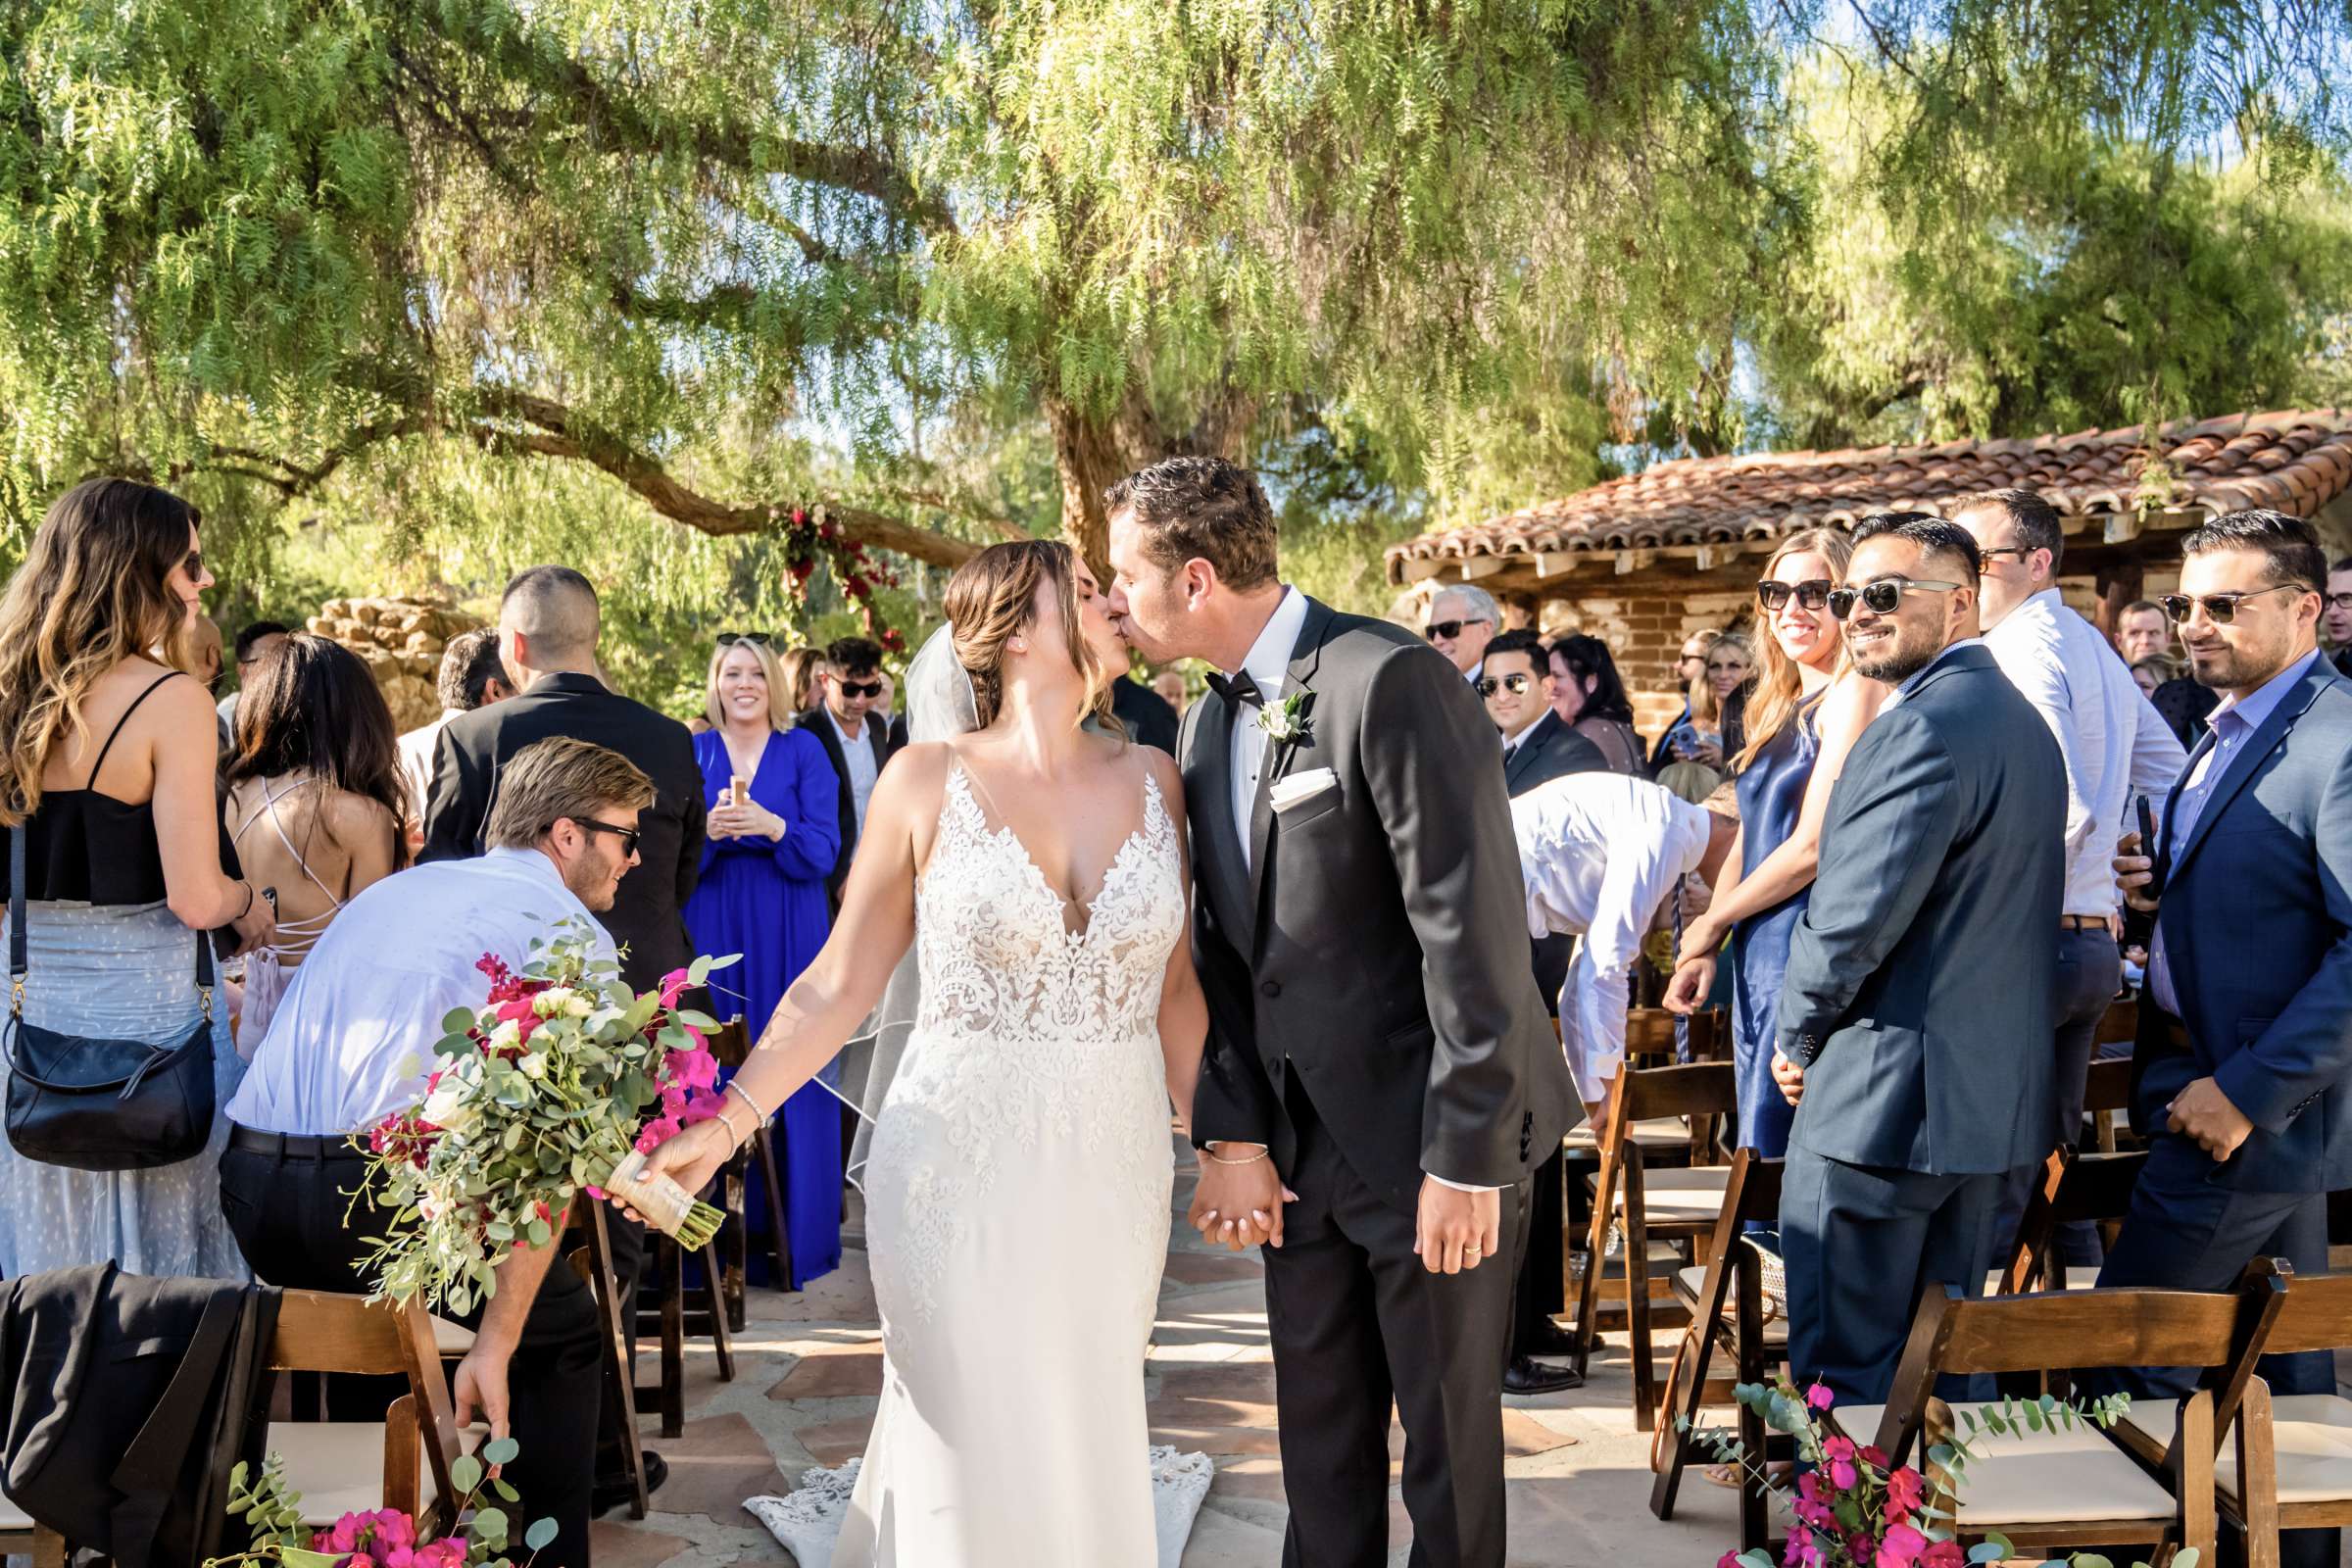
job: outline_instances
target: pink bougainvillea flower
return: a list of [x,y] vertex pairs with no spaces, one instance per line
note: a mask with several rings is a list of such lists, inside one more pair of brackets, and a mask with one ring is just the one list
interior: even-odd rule
[[1932,1544],[1918,1560],[1923,1568],[1964,1568],[1966,1561],[1965,1554],[1958,1541],[1948,1539]]
[[1785,1548],[1784,1557],[1784,1568],[1820,1568],[1823,1554],[1815,1544],[1812,1531],[1801,1525],[1792,1529]]
[[1805,1401],[1808,1407],[1816,1411],[1828,1410],[1833,1405],[1834,1396],[1825,1384],[1817,1381],[1808,1387],[1805,1394]]
[[1729,1548],[1719,1557],[1716,1568],[1738,1568],[1739,1556],[1739,1548]]
[[1898,1515],[1907,1516],[1916,1511],[1924,1499],[1925,1490],[1924,1479],[1916,1469],[1906,1466],[1889,1472],[1886,1479],[1886,1512],[1890,1518]]
[[1884,1472],[1888,1464],[1888,1456],[1884,1449],[1875,1445],[1862,1446],[1859,1451],[1861,1459],[1872,1468]]
[[665,1009],[674,1008],[679,997],[691,984],[687,969],[679,968],[662,975],[659,985],[661,1006]]
[[1921,1532],[1906,1524],[1897,1524],[1888,1528],[1879,1545],[1875,1559],[1875,1568],[1910,1568],[1930,1544]]
[[1824,1458],[1831,1485],[1840,1492],[1851,1491],[1859,1482],[1855,1445],[1848,1438],[1833,1437],[1826,1440],[1823,1446]]

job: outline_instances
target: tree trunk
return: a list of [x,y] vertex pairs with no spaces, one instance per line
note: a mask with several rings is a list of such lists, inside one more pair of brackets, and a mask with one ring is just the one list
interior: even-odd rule
[[1064,537],[1087,561],[1101,581],[1108,582],[1107,518],[1102,503],[1103,492],[1126,475],[1164,458],[1182,455],[1217,456],[1236,463],[1243,461],[1256,409],[1254,400],[1226,389],[1203,403],[1188,431],[1172,434],[1165,428],[1137,390],[1131,390],[1127,399],[1108,419],[1052,399],[1047,403],[1063,495],[1062,527]]

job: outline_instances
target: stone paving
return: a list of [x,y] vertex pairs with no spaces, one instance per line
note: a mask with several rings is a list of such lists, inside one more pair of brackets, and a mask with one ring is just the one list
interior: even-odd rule
[[[841,1268],[794,1296],[754,1289],[747,1332],[737,1337],[738,1378],[721,1385],[707,1343],[688,1353],[686,1433],[678,1442],[646,1441],[668,1458],[670,1475],[644,1522],[610,1515],[595,1527],[596,1568],[683,1568],[794,1560],[739,1506],[744,1495],[786,1491],[811,1465],[834,1466],[862,1449],[878,1399],[882,1353],[863,1251],[852,1248]],[[1153,1441],[1213,1455],[1218,1472],[1184,1557],[1184,1568],[1276,1568],[1285,1518],[1260,1269],[1254,1257],[1205,1251],[1181,1221],[1190,1180],[1180,1176],[1158,1324],[1146,1372]],[[1596,1357],[1588,1389],[1542,1398],[1505,1400],[1511,1568],[1706,1568],[1736,1539],[1734,1496],[1692,1477],[1673,1524],[1660,1524],[1648,1514],[1647,1437],[1633,1430],[1624,1353],[1616,1348]],[[1410,1526],[1392,1491],[1392,1563],[1405,1563]],[[641,1377],[654,1375],[653,1358],[641,1349]],[[1401,1452],[1401,1433],[1392,1432],[1392,1457]]]

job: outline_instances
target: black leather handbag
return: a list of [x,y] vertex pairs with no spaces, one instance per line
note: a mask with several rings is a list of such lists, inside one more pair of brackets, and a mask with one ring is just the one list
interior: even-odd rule
[[11,833],[9,925],[11,992],[7,1046],[6,1133],[15,1151],[28,1159],[84,1170],[113,1171],[147,1169],[177,1163],[202,1153],[210,1138],[216,1107],[213,1032],[214,969],[208,935],[194,932],[196,984],[203,1017],[184,1039],[173,1045],[81,1037],[30,1024],[21,1015],[28,965],[25,905],[26,834],[22,825]]

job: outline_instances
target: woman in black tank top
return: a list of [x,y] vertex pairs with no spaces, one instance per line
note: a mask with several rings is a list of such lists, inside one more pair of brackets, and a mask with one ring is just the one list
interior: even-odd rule
[[[201,592],[214,581],[203,567],[194,510],[168,492],[126,480],[90,480],[52,506],[0,605],[0,822],[24,839],[26,965],[19,1005],[27,1021],[78,1036],[177,1043],[201,1017],[194,950],[212,927],[235,926],[239,947],[268,939],[271,911],[253,887],[223,870],[213,783],[218,734],[202,685],[181,672]],[[226,1122],[220,1120],[209,1152],[175,1165],[138,1172],[89,1172],[33,1162],[0,1144],[0,1277],[113,1260],[133,1273],[241,1278],[247,1272],[219,1207],[217,1160]],[[225,1004],[212,1008],[217,1103],[224,1106],[243,1070],[227,1041]]]

